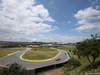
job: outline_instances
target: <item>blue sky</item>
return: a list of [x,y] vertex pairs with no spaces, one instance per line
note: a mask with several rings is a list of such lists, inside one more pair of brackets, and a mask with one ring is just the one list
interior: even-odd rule
[[65,43],[74,42],[78,42],[84,40],[82,39],[90,38],[90,35],[93,34],[100,33],[100,0],[12,0],[0,0],[0,28],[0,37],[1,41],[35,41],[54,42],[67,42]]
[[[84,34],[85,32],[86,31],[82,32],[83,31],[79,32],[75,31],[74,29],[79,26],[76,25],[77,21],[78,20],[74,17],[74,13],[75,14],[80,10],[84,10],[86,8],[91,7],[95,8],[96,5],[98,5],[99,7],[100,1],[98,0],[98,2],[92,5],[92,4],[95,0],[88,1],[90,0],[62,0],[64,1],[60,0],[59,1],[57,0],[46,0],[48,1],[44,0],[38,0],[37,3],[39,4],[43,4],[45,8],[47,8],[51,16],[54,20],[55,20],[57,21],[52,24],[54,25],[60,28],[61,29],[59,29],[55,31],[57,35],[57,31],[58,33],[59,31],[58,35],[60,33],[63,35],[73,35],[73,36],[77,35],[81,36],[79,35],[83,33]],[[90,36],[90,33],[94,33],[90,31],[90,32],[86,32],[87,33],[89,33]],[[93,2],[91,4],[91,1]],[[96,33],[99,31],[95,32]]]

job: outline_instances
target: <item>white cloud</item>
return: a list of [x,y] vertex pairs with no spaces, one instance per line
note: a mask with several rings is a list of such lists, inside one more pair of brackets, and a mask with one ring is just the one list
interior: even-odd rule
[[41,34],[37,35],[40,37],[44,37],[45,36]]
[[96,4],[96,2],[97,4],[99,0],[88,0],[91,4],[92,5]]
[[38,41],[47,42],[62,42],[63,43],[64,42],[69,43],[73,43],[83,41],[83,40],[88,38],[90,37],[80,36],[71,36],[59,35],[50,35],[52,36],[48,36],[41,39],[37,39]]
[[74,14],[75,19],[76,17],[78,21],[77,24],[78,25],[82,25],[80,26],[74,30],[82,31],[80,30],[90,29],[88,30],[95,28],[100,29],[100,20],[99,22],[100,18],[100,10],[92,8],[93,7],[89,7],[83,10],[79,10],[76,14]]
[[[36,4],[35,0],[0,0],[3,2],[0,5],[0,35],[6,36],[5,38],[1,38],[0,36],[0,39],[5,40],[6,40],[6,37],[9,41],[14,39],[16,38],[17,40],[24,37],[25,38],[27,39],[28,37],[25,36],[29,35],[33,35],[39,33],[43,33],[48,32],[54,30],[58,29],[57,28],[51,25],[49,25],[48,22],[55,22],[55,20],[51,18],[51,15],[50,17],[48,10],[46,8],[45,9],[43,5],[36,5]],[[47,23],[43,23],[46,22],[47,22]],[[10,39],[11,38],[13,39]]]
[[80,10],[76,13],[78,14],[73,15],[78,19],[96,19],[99,15],[100,17],[100,10],[93,9],[92,7],[89,7],[83,10]]
[[95,8],[98,9],[100,8],[100,6],[96,5]]
[[96,0],[92,2],[92,5],[96,4],[98,1],[99,0]]
[[63,42],[72,43],[78,42],[82,41],[88,37],[83,36],[85,37],[81,36],[61,36],[63,40],[62,39]]

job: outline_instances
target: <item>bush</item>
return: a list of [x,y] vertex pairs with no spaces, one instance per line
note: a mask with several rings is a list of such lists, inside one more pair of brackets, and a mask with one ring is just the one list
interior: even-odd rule
[[75,48],[73,51],[72,51],[75,56],[77,53]]
[[0,47],[3,48],[9,48],[16,47],[20,47],[17,45],[4,45]]
[[75,68],[81,65],[81,63],[76,59],[70,59],[66,65],[64,66],[68,68],[68,70],[74,69]]
[[73,54],[78,56],[79,59],[81,59],[81,55],[76,48],[72,51],[73,53]]
[[27,75],[28,71],[20,65],[16,63],[14,63],[6,66],[8,66],[8,68],[4,67],[0,72],[0,75]]
[[72,64],[75,68],[81,65],[79,61],[75,59],[70,62],[74,62]]

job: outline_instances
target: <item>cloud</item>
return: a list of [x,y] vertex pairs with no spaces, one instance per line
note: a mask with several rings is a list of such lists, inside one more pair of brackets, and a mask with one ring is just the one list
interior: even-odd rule
[[90,37],[80,36],[72,36],[60,35],[54,35],[53,33],[53,35],[45,37],[41,39],[37,39],[38,41],[47,42],[60,42],[64,43],[62,42],[67,43],[73,43],[83,41],[83,40],[88,38]]
[[85,37],[81,36],[61,36],[63,40],[62,41],[62,42],[73,43],[82,41],[88,37],[83,36]]
[[99,2],[99,0],[88,0],[91,4],[92,5],[93,5]]
[[41,34],[37,35],[40,37],[44,37],[45,36]]
[[98,9],[100,8],[100,6],[96,5],[95,8]]
[[4,38],[0,40],[1,41],[10,41],[19,42],[23,42],[36,41],[38,39],[35,38],[30,38],[26,37],[28,38],[23,37],[19,37],[13,36],[12,37],[8,36],[0,36],[0,38]]
[[71,24],[73,22],[71,21],[64,21],[60,24],[64,25]]
[[[55,20],[51,18],[51,17],[47,9],[43,7],[45,6],[36,4],[35,0],[12,0],[14,1],[10,0],[1,0],[0,7],[0,37],[1,35],[0,39],[4,40],[8,40],[8,41],[12,40],[16,40],[14,39],[19,40],[20,38],[24,38],[23,37],[27,39],[29,37],[26,35],[34,35],[38,33],[44,33],[52,31],[57,29],[57,27],[50,25],[48,24],[51,22],[55,22]],[[4,39],[3,36],[7,36]]]
[[74,13],[74,17],[78,20],[77,25],[82,25],[77,28],[74,30],[78,30],[79,31],[89,29],[90,30],[95,28],[100,29],[100,20],[99,22],[100,18],[100,10],[96,9],[94,9],[93,7],[89,7],[83,10],[79,10],[75,15]]

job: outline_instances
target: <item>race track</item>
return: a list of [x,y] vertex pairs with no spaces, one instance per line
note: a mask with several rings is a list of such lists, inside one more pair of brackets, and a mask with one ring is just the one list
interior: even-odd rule
[[[65,62],[69,60],[69,57],[66,51],[57,49],[60,53],[57,57],[51,60],[47,61],[38,62],[26,61],[20,59],[20,56],[24,53],[30,50],[30,48],[25,49],[27,50],[20,51],[14,54],[4,57],[0,59],[0,64],[1,66],[5,66],[9,64],[11,64],[15,62],[16,62],[24,67],[26,67],[28,69],[35,69],[44,67],[57,64]],[[58,58],[62,59],[58,61],[56,61],[54,60]],[[65,53],[66,53],[66,54],[65,55]]]

